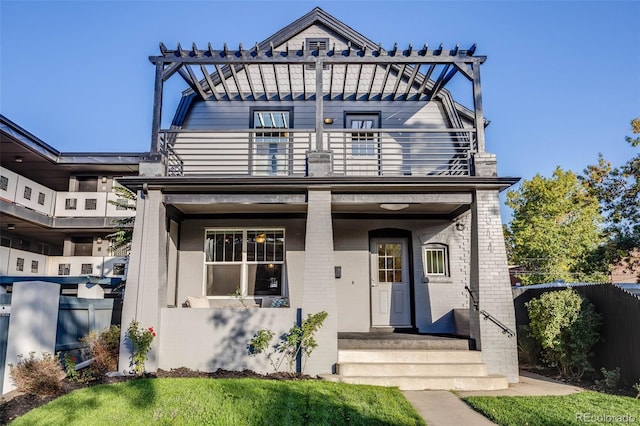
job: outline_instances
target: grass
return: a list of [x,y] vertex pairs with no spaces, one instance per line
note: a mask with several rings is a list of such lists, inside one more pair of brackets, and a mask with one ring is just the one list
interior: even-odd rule
[[164,425],[303,425],[424,425],[424,421],[397,389],[316,381],[283,381],[243,379],[168,378],[164,379],[139,379],[116,384],[95,386],[74,391],[30,412],[14,421],[11,425],[79,424],[86,425],[116,424],[121,425],[157,424]]
[[628,397],[618,396],[588,391],[564,396],[518,397],[470,397],[462,398],[474,409],[500,425],[519,425],[540,426],[602,424],[633,424],[640,421],[640,400]]

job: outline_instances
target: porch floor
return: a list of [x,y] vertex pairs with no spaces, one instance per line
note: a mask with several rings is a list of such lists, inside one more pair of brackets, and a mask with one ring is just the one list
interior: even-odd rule
[[338,349],[389,349],[442,350],[466,350],[475,349],[475,342],[471,339],[466,338],[412,333],[404,333],[381,331],[374,331],[370,332],[338,332]]

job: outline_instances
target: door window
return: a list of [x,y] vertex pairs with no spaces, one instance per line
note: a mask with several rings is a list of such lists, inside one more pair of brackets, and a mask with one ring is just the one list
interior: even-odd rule
[[383,283],[403,282],[402,269],[402,244],[398,243],[378,243],[378,282]]
[[255,129],[263,130],[255,133],[255,173],[260,174],[274,175],[283,174],[287,174],[287,151],[289,139],[289,133],[285,130],[289,128],[290,120],[290,111],[253,111],[253,125]]

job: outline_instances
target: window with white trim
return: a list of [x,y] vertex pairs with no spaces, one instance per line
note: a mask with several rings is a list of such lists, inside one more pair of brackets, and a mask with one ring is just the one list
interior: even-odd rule
[[448,250],[446,245],[442,244],[428,244],[423,247],[423,263],[425,276],[449,276],[448,259]]
[[220,230],[212,229],[206,230],[205,241],[205,275],[204,292],[206,296],[215,297],[227,297],[236,295],[247,296],[279,296],[283,295],[284,260],[285,256],[285,242],[284,229],[228,229]]

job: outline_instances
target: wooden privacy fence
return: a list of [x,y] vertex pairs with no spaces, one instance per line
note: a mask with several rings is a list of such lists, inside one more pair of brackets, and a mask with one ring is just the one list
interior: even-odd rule
[[110,327],[112,323],[112,314],[114,310],[114,299],[87,299],[65,296],[61,296],[60,298],[56,337],[55,351],[66,351],[77,349],[83,346],[79,340],[90,331],[94,330],[99,331]]
[[[572,285],[571,287],[578,293],[590,300],[598,312],[602,314],[603,322],[600,332],[601,339],[594,348],[593,366],[598,370],[603,367],[610,371],[618,366],[621,370],[621,381],[627,385],[632,385],[640,381],[640,298],[633,294],[621,288],[611,284]],[[514,295],[514,302],[516,314],[516,322],[518,327],[530,323],[525,304],[530,300],[537,297],[546,292],[563,290],[568,287],[532,288],[520,287]]]

